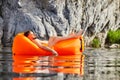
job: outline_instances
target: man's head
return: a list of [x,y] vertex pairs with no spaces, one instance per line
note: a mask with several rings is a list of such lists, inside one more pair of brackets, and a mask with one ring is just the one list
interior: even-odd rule
[[32,40],[36,37],[34,33],[31,31],[26,31],[25,33],[24,31],[24,36],[28,37],[31,41]]
[[24,31],[24,37],[25,35],[27,38],[30,33],[30,31],[26,31],[25,33]]

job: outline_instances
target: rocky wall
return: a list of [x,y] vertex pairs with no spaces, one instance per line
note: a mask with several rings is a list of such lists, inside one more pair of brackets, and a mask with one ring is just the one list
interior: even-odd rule
[[77,32],[81,29],[85,30],[84,31],[83,33],[85,40],[86,46],[89,46],[91,41],[96,37],[98,37],[99,38],[101,42],[101,46],[105,47],[104,46],[104,45],[107,33],[110,29],[114,30],[118,30],[116,29],[120,28],[120,0],[0,0],[0,35],[1,43],[4,47],[8,47],[12,46],[12,44],[14,37],[17,33],[22,32],[28,30],[32,30],[37,33],[37,37],[38,35],[40,39],[47,39],[51,36],[57,36],[55,35],[64,36],[68,35],[73,29],[76,33]]

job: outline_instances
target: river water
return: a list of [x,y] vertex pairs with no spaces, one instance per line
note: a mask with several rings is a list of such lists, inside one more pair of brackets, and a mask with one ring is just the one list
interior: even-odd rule
[[22,55],[12,55],[12,53],[8,51],[0,51],[0,80],[120,80],[120,49],[93,49],[89,48],[84,50],[83,55],[62,56],[34,56],[26,55],[28,56]]

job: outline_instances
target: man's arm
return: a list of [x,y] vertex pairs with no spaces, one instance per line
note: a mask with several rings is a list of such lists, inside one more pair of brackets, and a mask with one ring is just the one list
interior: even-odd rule
[[43,43],[48,44],[48,41],[44,40],[45,41],[40,41],[39,39],[39,42],[45,44]]
[[57,56],[58,54],[55,50],[50,48],[50,47],[42,45],[41,43],[42,42],[38,40],[40,39],[34,39],[36,40],[32,40],[37,46],[43,49],[51,52],[55,55]]

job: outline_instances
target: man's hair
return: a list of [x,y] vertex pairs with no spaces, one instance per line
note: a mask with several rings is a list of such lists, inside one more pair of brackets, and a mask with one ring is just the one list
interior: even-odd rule
[[26,31],[25,33],[24,31],[24,36],[28,37],[28,36],[30,32],[31,31]]

